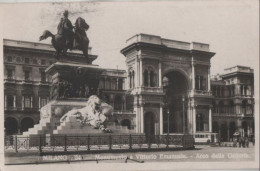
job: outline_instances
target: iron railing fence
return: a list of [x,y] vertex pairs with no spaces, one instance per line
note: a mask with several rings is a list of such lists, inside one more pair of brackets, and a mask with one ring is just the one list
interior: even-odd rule
[[100,135],[75,136],[67,135],[47,135],[21,136],[5,136],[5,152],[40,152],[55,152],[82,151],[94,152],[99,151],[109,151],[122,149],[132,151],[130,150],[147,149],[162,149],[182,147],[185,148],[193,148],[195,143],[194,139],[192,135],[152,135],[148,136],[143,134],[104,134]]

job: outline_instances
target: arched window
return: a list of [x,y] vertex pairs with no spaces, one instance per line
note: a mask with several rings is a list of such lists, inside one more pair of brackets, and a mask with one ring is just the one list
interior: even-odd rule
[[118,79],[118,90],[123,90],[123,80],[122,79]]
[[43,97],[39,97],[39,101],[40,105],[39,103],[39,108],[43,107],[44,106],[48,103],[48,98],[45,96],[41,96]]
[[248,101],[244,100],[242,102],[242,114],[246,114],[247,102]]
[[154,78],[155,76],[154,71],[150,71],[150,87],[155,87],[155,82]]
[[117,95],[116,95],[114,99],[114,110],[121,111],[122,109],[122,100],[121,96]]
[[106,83],[106,89],[111,89],[111,79],[109,78],[107,78]]
[[100,80],[99,87],[100,89],[104,89],[105,88],[104,79],[105,78],[101,78]]
[[136,72],[132,71],[132,88],[136,87],[135,86],[135,73]]
[[216,106],[216,104],[214,100],[212,104],[213,112],[213,113],[217,113]]
[[111,89],[114,90],[116,89],[117,82],[116,79],[112,78],[111,81]]
[[144,72],[144,86],[148,86],[148,71],[146,69]]
[[129,81],[129,88],[132,88],[132,74],[133,73],[129,72],[129,79],[128,77]]
[[7,107],[14,107],[14,96],[12,95],[8,95],[7,98]]
[[231,101],[229,101],[229,113],[232,113],[233,114],[235,110],[234,111],[235,108],[234,103],[231,99]]
[[224,105],[223,101],[220,101],[219,104],[219,113],[224,113]]

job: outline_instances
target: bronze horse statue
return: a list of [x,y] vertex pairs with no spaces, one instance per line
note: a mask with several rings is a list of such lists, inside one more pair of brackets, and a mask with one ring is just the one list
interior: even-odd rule
[[[82,17],[78,17],[75,23],[74,29],[73,48],[78,50],[83,51],[83,55],[87,58],[88,63],[90,63],[90,61],[88,55],[89,40],[87,36],[85,31],[89,29],[89,26]],[[46,30],[45,30],[41,36],[40,35],[39,41],[44,40],[50,37],[52,38],[51,42],[56,51],[55,54],[56,58],[59,59],[61,54],[66,55],[66,53],[69,48],[67,44],[66,43],[66,39],[65,35],[59,34],[53,35],[50,31]]]

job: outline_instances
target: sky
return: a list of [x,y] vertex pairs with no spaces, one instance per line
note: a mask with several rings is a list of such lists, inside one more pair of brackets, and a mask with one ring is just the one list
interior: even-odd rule
[[[74,23],[77,17],[83,17],[90,26],[90,28],[87,32],[92,50],[93,54],[98,55],[98,59],[94,63],[106,68],[113,68],[126,69],[125,58],[120,51],[125,45],[127,39],[136,34],[143,33],[161,36],[163,38],[191,42],[198,42],[210,44],[210,50],[216,54],[211,61],[211,74],[223,73],[225,68],[237,65],[248,66],[258,71],[259,61],[259,5],[257,0],[215,0],[199,0],[195,1],[189,0],[177,0],[173,1],[157,1],[97,2],[98,1],[77,3],[73,2],[69,3],[34,3],[4,4],[0,5],[2,13],[2,38],[38,42],[39,37],[44,30],[49,30],[56,35],[58,22],[62,16],[62,13],[66,8],[70,13],[69,19]],[[50,38],[41,42],[45,43],[52,43]]]

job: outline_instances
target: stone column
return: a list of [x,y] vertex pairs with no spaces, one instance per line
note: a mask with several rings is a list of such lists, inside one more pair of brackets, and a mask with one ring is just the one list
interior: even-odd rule
[[143,67],[142,58],[140,58],[140,65],[139,63],[140,67],[140,85],[142,88],[143,84]]
[[208,91],[211,91],[211,85],[210,82],[211,84],[210,75],[210,66],[209,64],[208,71]]
[[40,99],[41,100],[40,96],[39,95],[39,105],[38,103],[39,110],[41,107]]
[[209,107],[209,132],[212,132],[212,107]]
[[162,104],[160,104],[160,135],[164,134],[163,133],[163,111]]
[[193,133],[196,133],[196,107],[193,107],[193,124],[192,122],[193,128]]
[[159,87],[163,86],[162,85],[162,74],[161,65],[161,61],[159,61],[159,80],[158,78],[159,82]]
[[30,107],[33,108],[33,97],[31,95],[31,100],[30,103],[31,101]]
[[126,90],[125,79],[124,77],[122,80],[122,89],[125,90]]
[[138,61],[136,57],[135,64],[135,69],[134,78],[133,83],[134,81],[133,88],[138,86],[138,77],[137,79],[138,75]]
[[134,107],[134,110],[136,114],[136,119],[135,117],[136,121],[136,133],[140,133],[139,126],[140,128],[139,121],[140,123],[140,119],[139,116],[140,118],[140,113],[138,112],[138,108],[136,104]]
[[7,96],[5,94],[4,99],[5,97],[5,102],[4,105],[6,109],[7,106]]
[[118,78],[116,78],[116,90],[118,90],[119,89],[118,84]]
[[24,108],[24,96],[22,96],[22,111]]
[[141,117],[141,125],[140,123],[141,127],[141,133],[144,133],[144,117],[143,108],[143,104],[141,104],[140,111],[141,109],[140,113]]
[[195,90],[195,66],[194,57],[192,57],[192,89]]
[[107,77],[104,77],[104,89],[107,89]]
[[14,95],[14,99],[13,104],[14,108],[16,108],[16,95]]

